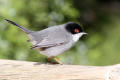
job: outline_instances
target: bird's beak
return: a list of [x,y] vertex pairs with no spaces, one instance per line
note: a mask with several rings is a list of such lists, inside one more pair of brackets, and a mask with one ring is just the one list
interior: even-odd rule
[[88,35],[88,33],[84,32],[81,33],[84,35]]

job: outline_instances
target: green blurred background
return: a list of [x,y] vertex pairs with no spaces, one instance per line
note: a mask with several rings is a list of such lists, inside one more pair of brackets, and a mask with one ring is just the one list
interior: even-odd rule
[[0,59],[21,60],[27,61],[31,61],[46,62],[46,57],[40,54],[37,50],[38,49],[32,50],[30,49],[31,43],[27,43],[28,37],[21,30],[14,26],[9,24],[5,21],[3,20],[6,18],[12,20],[21,25],[29,29],[37,31],[45,28],[49,26],[62,24],[67,22],[72,21],[79,23],[83,25],[84,29],[88,34],[88,36],[84,36],[73,48],[61,55],[56,58],[58,58],[63,62],[66,64],[70,64],[91,65],[100,65],[98,66],[116,64],[120,62],[120,1],[118,0],[0,0]]

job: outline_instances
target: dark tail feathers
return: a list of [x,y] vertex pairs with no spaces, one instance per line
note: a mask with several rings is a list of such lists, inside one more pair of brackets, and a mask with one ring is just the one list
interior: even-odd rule
[[5,18],[6,21],[16,26],[26,33],[28,34],[34,32],[32,31],[27,29],[21,26],[10,20],[6,19]]

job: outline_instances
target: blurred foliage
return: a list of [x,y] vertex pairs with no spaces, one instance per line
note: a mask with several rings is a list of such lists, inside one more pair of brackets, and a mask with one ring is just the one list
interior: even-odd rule
[[85,37],[84,37],[71,49],[58,57],[59,59],[65,63],[75,64],[94,65],[106,65],[115,64],[120,62],[120,57],[119,59],[120,53],[120,47],[119,43],[120,39],[120,9],[120,1],[118,0],[0,0],[0,58],[3,59],[13,59],[18,60],[37,61],[44,62],[46,61],[46,57],[40,54],[38,50],[30,50],[31,43],[27,43],[28,37],[22,31],[12,25],[11,25],[4,21],[5,18],[12,20],[19,24],[28,28],[35,31],[43,29],[50,26],[62,24],[71,21],[77,22],[82,24],[84,28],[84,29],[89,35]]

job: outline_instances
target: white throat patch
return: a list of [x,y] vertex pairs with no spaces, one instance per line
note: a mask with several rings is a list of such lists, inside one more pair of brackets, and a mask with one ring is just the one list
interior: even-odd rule
[[80,39],[79,38],[83,35],[83,33],[80,33],[72,35],[73,41],[76,42]]

